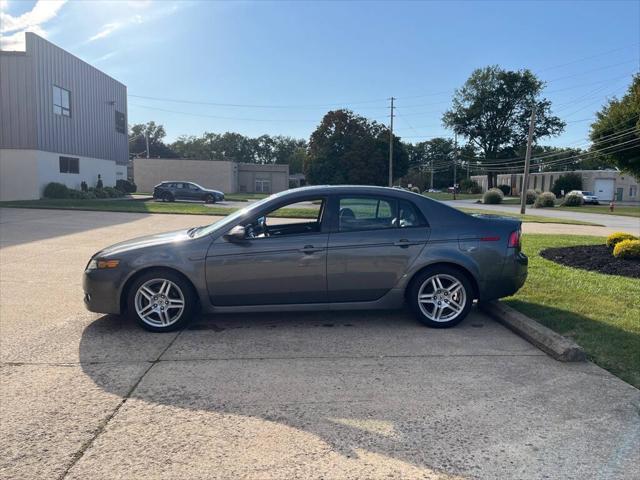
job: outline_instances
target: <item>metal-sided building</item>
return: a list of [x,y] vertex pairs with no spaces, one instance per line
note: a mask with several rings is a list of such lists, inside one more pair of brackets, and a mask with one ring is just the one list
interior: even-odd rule
[[[571,172],[565,171],[531,173],[529,179],[529,189],[544,191],[549,191],[558,178],[569,173],[578,173],[582,178],[583,190],[593,192],[602,201],[609,201],[613,200],[627,202],[639,202],[638,181],[631,175],[614,170],[580,170]],[[519,195],[522,189],[523,174],[498,174],[496,185],[510,185],[512,195]],[[482,187],[483,193],[487,188],[487,175],[479,175],[470,177]]]
[[79,188],[82,181],[93,187],[100,175],[105,186],[113,186],[118,178],[126,179],[126,168],[129,158],[127,127],[127,94],[125,86],[99,70],[35,34],[26,32],[26,48],[25,52],[11,51],[0,51],[0,200],[39,199],[45,186],[48,182],[61,182],[72,188]]
[[289,185],[289,165],[271,164],[267,165],[198,159],[140,158],[134,158],[133,163],[133,178],[139,192],[152,192],[154,186],[164,181],[188,181],[195,182],[204,187],[219,190],[225,193],[275,193],[288,189]]

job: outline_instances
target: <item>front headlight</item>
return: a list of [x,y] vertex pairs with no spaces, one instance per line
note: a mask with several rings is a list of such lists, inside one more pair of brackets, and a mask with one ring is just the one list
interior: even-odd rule
[[105,269],[112,269],[118,267],[120,261],[115,259],[91,259],[86,268],[86,270]]

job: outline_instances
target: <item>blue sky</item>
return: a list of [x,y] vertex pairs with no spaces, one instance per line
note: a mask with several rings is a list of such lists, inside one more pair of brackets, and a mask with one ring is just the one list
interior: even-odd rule
[[128,85],[130,124],[154,120],[165,125],[170,141],[182,134],[234,131],[253,136],[268,133],[307,138],[329,108],[348,107],[365,116],[387,123],[389,96],[397,97],[396,132],[407,141],[416,142],[435,136],[450,136],[441,125],[441,114],[450,104],[451,95],[475,68],[495,64],[511,69],[530,68],[548,83],[544,94],[553,102],[555,113],[569,123],[563,136],[539,143],[570,146],[586,146],[590,120],[608,97],[624,93],[634,73],[640,69],[640,1],[533,2],[193,2],[150,1],[81,2],[0,0],[2,48],[20,49],[24,30],[34,31]]

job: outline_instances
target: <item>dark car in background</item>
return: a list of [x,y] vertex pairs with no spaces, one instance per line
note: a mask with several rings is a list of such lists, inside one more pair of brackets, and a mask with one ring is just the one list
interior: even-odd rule
[[154,187],[153,198],[157,200],[172,202],[176,200],[180,200],[201,201],[207,203],[214,203],[225,200],[223,192],[211,189],[207,189],[193,182],[177,181],[166,181],[159,184]]
[[[182,328],[198,310],[213,313],[310,310],[377,309],[399,308],[407,302],[419,320],[431,327],[450,327],[465,319],[475,299],[486,301],[514,294],[526,281],[528,260],[520,246],[521,221],[508,218],[473,216],[418,194],[392,188],[356,186],[324,186],[294,189],[279,193],[252,204],[210,225],[135,239],[108,247],[92,256],[85,270],[83,285],[86,305],[89,311],[118,314],[126,312],[146,329],[159,332]],[[290,208],[308,208],[307,218],[285,218]]]

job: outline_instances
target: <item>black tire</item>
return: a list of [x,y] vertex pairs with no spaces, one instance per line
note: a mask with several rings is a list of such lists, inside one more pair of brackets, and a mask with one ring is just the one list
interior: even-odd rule
[[162,199],[162,200],[166,202],[170,202],[174,201],[174,199],[171,193],[167,192],[163,194]]
[[[197,310],[198,301],[197,296],[191,284],[182,276],[172,271],[163,269],[154,269],[146,272],[139,276],[130,286],[127,292],[127,315],[145,329],[152,332],[168,332],[177,330],[182,328],[188,324]],[[168,325],[156,325],[148,322],[139,315],[136,309],[136,295],[141,286],[157,280],[160,281],[167,280],[172,283],[177,287],[182,295],[184,308],[178,318],[172,323]],[[180,300],[176,290],[172,287],[170,295],[175,299]],[[153,319],[157,318],[160,322],[160,315],[151,313]],[[172,308],[176,307],[168,307],[167,312]]]
[[210,194],[205,197],[205,203],[215,204],[216,202],[215,196],[214,196]]
[[[408,293],[408,301],[418,320],[431,328],[447,328],[455,326],[467,316],[473,303],[474,291],[471,283],[467,275],[459,269],[445,265],[441,265],[427,268],[412,280]],[[454,286],[454,282],[448,283],[451,279],[456,279],[464,293],[455,290],[452,296],[445,292],[448,286]],[[424,284],[423,296],[433,294],[433,303],[423,303],[423,309],[418,297]],[[462,307],[457,315],[453,316],[454,310],[451,306],[456,301],[463,301]],[[436,290],[431,280],[437,275],[444,288]],[[428,314],[436,318],[436,305],[444,319],[439,321],[430,318]],[[451,315],[451,320],[446,318]],[[436,301],[442,302],[436,304]]]

